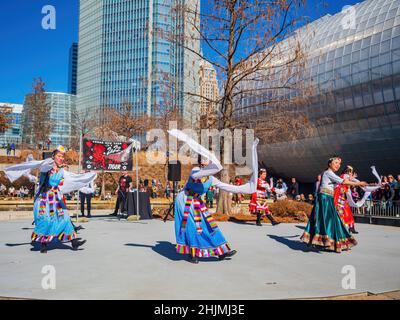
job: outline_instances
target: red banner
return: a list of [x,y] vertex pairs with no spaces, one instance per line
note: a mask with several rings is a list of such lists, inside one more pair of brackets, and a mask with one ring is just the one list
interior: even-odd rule
[[90,140],[84,139],[83,144],[83,168],[89,170],[120,171],[132,171],[132,148],[131,143],[101,141],[97,140]]

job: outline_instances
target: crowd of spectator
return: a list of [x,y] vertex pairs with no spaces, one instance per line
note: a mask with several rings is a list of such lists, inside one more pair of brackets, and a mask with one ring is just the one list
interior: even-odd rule
[[[371,198],[372,201],[385,203],[388,207],[392,207],[393,205],[400,206],[400,175],[397,175],[396,180],[392,174],[382,177],[382,187],[376,191],[372,193]],[[359,190],[355,190],[356,193]]]
[[16,189],[12,184],[11,186],[7,188],[4,184],[0,184],[0,196],[4,197],[15,198],[22,198],[20,199],[29,198],[33,198],[34,194],[34,188],[31,186],[22,186],[18,189]]
[[16,154],[16,144],[14,143],[4,143],[1,147],[6,150],[6,155],[9,156],[13,155],[14,157]]

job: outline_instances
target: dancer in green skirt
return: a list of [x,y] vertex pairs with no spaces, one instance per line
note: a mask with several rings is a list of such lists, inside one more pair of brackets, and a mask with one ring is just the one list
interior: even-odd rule
[[330,251],[335,251],[339,253],[343,250],[349,249],[357,244],[356,240],[349,232],[347,228],[343,223],[335,207],[333,196],[336,183],[354,186],[366,187],[367,183],[363,181],[351,181],[348,179],[343,179],[335,174],[340,168],[342,160],[338,157],[334,157],[328,160],[328,169],[323,173],[320,186],[316,196],[313,209],[306,228],[300,239],[309,245],[314,245]]

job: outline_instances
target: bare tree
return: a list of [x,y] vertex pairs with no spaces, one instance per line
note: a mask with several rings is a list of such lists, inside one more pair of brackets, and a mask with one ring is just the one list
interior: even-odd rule
[[104,125],[103,124],[102,130],[108,132],[109,135],[116,135],[125,137],[126,141],[136,135],[141,135],[145,133],[149,126],[151,119],[147,114],[135,115],[135,109],[133,104],[129,102],[124,102],[121,107],[117,108],[113,107],[106,107],[104,110],[104,117],[105,121],[103,121]]
[[[190,25],[190,32],[173,34],[170,39],[189,52],[213,65],[217,72],[221,90],[217,101],[195,92],[185,92],[185,94],[218,105],[219,129],[253,128],[264,143],[271,143],[278,139],[291,138],[308,135],[312,127],[305,114],[301,112],[300,105],[305,102],[309,85],[300,81],[306,59],[303,44],[294,32],[303,21],[300,9],[305,6],[305,0],[203,0],[202,10],[197,6],[200,2],[193,1],[189,4],[180,3],[174,7],[174,14],[184,18],[185,23]],[[227,194],[223,191],[218,201],[217,212],[227,213],[231,212],[231,203]],[[246,106],[254,114],[249,120],[249,115],[243,118],[241,104],[244,99],[252,99]],[[221,175],[222,182],[230,182],[228,165],[224,165]],[[193,40],[202,42],[202,51],[194,50],[192,44]],[[221,159],[224,154],[224,141],[221,141]]]
[[25,142],[31,145],[35,143],[40,144],[43,146],[48,139],[51,132],[51,120],[50,116],[51,112],[51,104],[47,100],[47,95],[45,91],[45,84],[41,78],[35,78],[33,84],[33,93],[27,96],[24,110],[23,121],[23,129],[25,138]]
[[71,148],[76,149],[74,150],[79,150],[81,143],[80,139],[85,138],[87,134],[88,134],[96,128],[96,123],[89,110],[90,109],[86,109],[82,111],[78,111],[75,107],[71,113],[72,125],[71,124],[73,134],[71,138]]

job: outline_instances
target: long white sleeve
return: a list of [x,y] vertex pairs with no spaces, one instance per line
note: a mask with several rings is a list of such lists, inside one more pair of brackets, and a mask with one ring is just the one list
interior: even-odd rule
[[233,193],[251,194],[257,191],[258,165],[257,146],[260,140],[256,139],[253,143],[252,150],[252,169],[253,173],[248,183],[240,186],[233,185],[222,182],[213,176],[212,177],[212,185],[225,191]]
[[222,190],[233,193],[251,194],[255,192],[256,191],[251,182],[247,183],[243,185],[238,186],[225,183],[222,182],[213,176],[211,177],[212,181],[212,186],[214,186]]
[[[171,135],[175,137],[179,140],[186,143],[190,148],[191,149],[200,155],[210,160],[210,162],[216,166],[215,168],[219,168],[219,172],[220,171],[222,170],[222,166],[219,161],[213,153],[204,147],[193,139],[183,132],[177,129],[173,129],[168,131]],[[205,167],[203,170],[206,169]]]
[[33,169],[40,169],[41,172],[45,172],[50,171],[54,164],[54,159],[49,158],[49,159],[39,161],[37,160],[26,161],[26,162],[5,168],[4,171],[6,175],[11,182],[13,182],[20,178],[20,177],[25,176],[29,177],[30,171]]
[[210,162],[209,165],[201,169],[200,169],[194,173],[190,174],[193,179],[199,179],[206,176],[211,176],[216,174],[222,170],[222,166],[218,163],[216,163]]
[[[378,185],[374,186],[370,186],[362,187],[363,191],[365,192],[363,198],[360,200],[356,202],[354,200],[351,193],[351,188],[347,191],[346,196],[350,207],[354,207],[359,208],[363,206],[365,202],[372,192],[373,192],[381,188],[381,180],[379,175],[376,170],[375,166],[371,166],[372,172],[372,174],[376,177],[378,181]],[[355,180],[358,182],[357,178]]]
[[70,193],[70,192],[78,190],[88,185],[94,181],[97,177],[97,173],[92,173],[92,172],[81,174],[76,174],[66,171],[64,171],[64,182],[62,186],[60,187],[60,191],[64,194]]

